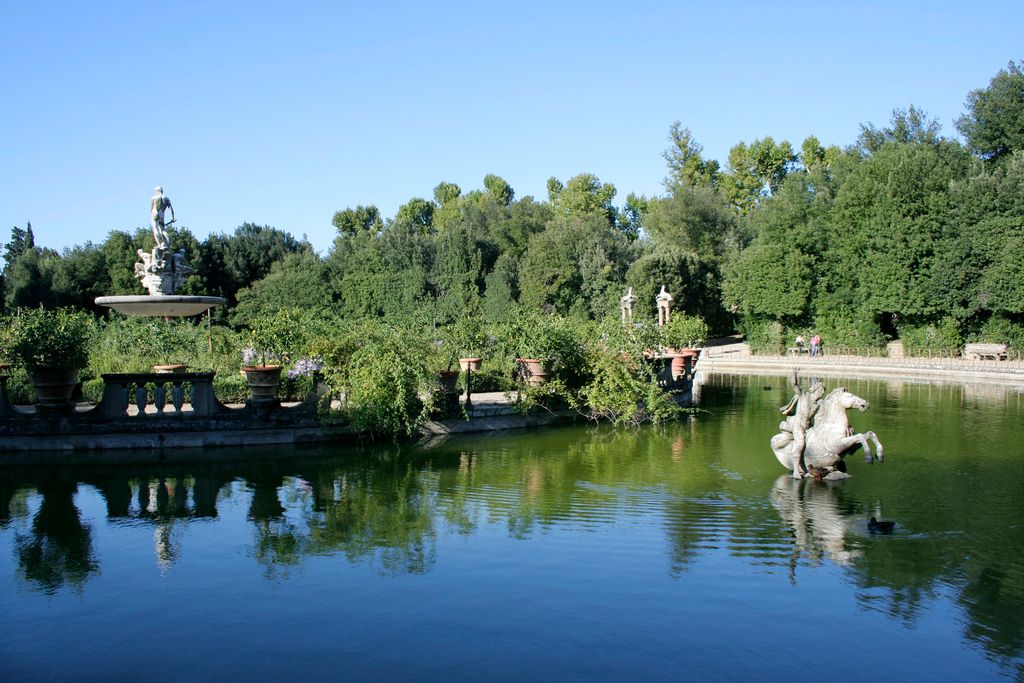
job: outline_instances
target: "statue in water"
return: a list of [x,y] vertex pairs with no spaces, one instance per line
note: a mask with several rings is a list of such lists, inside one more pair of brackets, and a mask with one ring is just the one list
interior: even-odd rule
[[[850,426],[846,411],[851,408],[864,412],[870,407],[867,401],[851,393],[844,387],[838,387],[825,396],[825,386],[815,381],[806,391],[801,388],[794,373],[790,381],[794,391],[794,398],[779,410],[789,417],[780,424],[780,432],[771,439],[771,448],[780,463],[792,471],[794,478],[802,478],[812,471],[816,478],[835,479],[847,478],[844,457],[863,447],[867,463],[883,460],[883,448],[874,432],[856,433]],[[868,441],[874,442],[876,452],[873,456]]]

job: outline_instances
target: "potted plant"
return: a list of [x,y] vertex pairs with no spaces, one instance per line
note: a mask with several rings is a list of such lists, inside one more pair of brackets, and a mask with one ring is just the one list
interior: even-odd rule
[[25,369],[35,390],[39,404],[47,408],[67,407],[78,380],[79,371],[88,364],[90,340],[93,329],[91,316],[83,312],[63,309],[53,311],[39,308],[24,310],[12,320],[6,334],[10,357]]
[[298,340],[300,322],[296,313],[282,309],[272,314],[261,314],[255,317],[250,325],[248,338],[250,347],[243,350],[243,366],[240,371],[245,377],[255,402],[271,402],[276,400],[276,393],[281,379],[282,363],[287,361],[288,353],[293,350]]
[[706,339],[708,331],[706,324],[701,317],[676,313],[662,329],[663,345],[666,349],[665,355],[672,358],[672,376],[677,377],[685,372],[687,358],[693,358],[697,356]]

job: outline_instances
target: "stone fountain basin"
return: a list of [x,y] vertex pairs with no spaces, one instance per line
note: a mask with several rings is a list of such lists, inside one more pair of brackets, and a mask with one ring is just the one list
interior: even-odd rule
[[95,303],[101,306],[108,307],[125,315],[143,317],[186,317],[200,314],[211,308],[224,304],[227,300],[223,297],[205,296],[171,295],[127,295],[96,297]]

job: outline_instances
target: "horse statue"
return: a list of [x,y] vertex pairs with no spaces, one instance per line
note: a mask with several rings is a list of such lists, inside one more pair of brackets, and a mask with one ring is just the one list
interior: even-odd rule
[[[846,479],[844,457],[863,447],[866,462],[871,463],[876,459],[883,460],[883,448],[874,432],[855,433],[850,426],[846,411],[853,407],[862,412],[870,407],[867,401],[850,392],[844,387],[837,387],[822,399],[817,400],[812,425],[801,435],[798,424],[794,430],[793,418],[780,424],[780,433],[771,438],[771,448],[781,464],[793,472],[793,478],[801,478],[813,470],[816,477],[831,479]],[[870,450],[869,440],[875,444],[875,454]],[[803,440],[803,453],[798,452],[798,446]]]

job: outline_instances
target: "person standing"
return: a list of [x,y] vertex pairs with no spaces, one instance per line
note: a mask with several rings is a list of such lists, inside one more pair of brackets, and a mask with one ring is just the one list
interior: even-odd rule
[[820,353],[821,338],[818,334],[814,334],[810,341],[810,355],[813,357],[818,356]]

